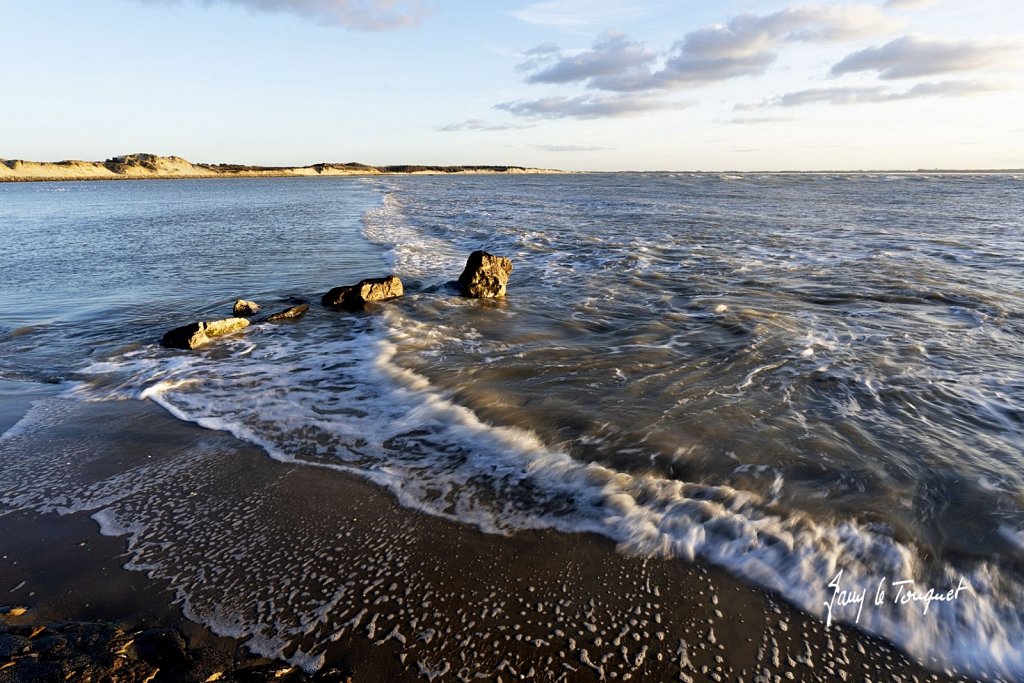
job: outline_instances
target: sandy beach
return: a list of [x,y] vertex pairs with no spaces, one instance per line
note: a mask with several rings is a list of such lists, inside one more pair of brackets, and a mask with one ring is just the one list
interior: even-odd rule
[[[135,630],[167,625],[182,631],[197,658],[191,674],[233,676],[269,661],[246,653],[246,645],[267,649],[259,635],[234,633],[227,622],[203,629],[182,614],[215,623],[201,599],[207,593],[247,611],[277,600],[301,615],[304,603],[331,605],[295,627],[283,654],[300,670],[335,670],[358,681],[493,680],[589,681],[967,680],[929,672],[887,645],[847,627],[823,625],[767,593],[746,586],[711,566],[626,556],[603,537],[540,531],[498,537],[402,508],[375,486],[335,471],[273,462],[263,452],[230,436],[178,422],[149,402],[119,401],[64,406],[64,418],[45,440],[55,451],[27,454],[45,472],[47,460],[62,458],[60,448],[89,430],[92,442],[108,444],[104,453],[78,452],[77,472],[100,480],[141,466],[173,468],[184,457],[191,461],[173,480],[157,481],[114,505],[132,508],[143,526],[117,536],[103,536],[87,514],[21,513],[0,516],[4,561],[0,567],[0,589],[29,612],[4,621],[13,626],[38,626],[68,620],[115,621]],[[142,528],[181,505],[205,507],[218,514],[202,514],[203,528],[175,529],[174,515],[163,520],[164,538]],[[146,571],[147,553],[171,544],[182,559],[177,567]],[[241,575],[220,560],[227,551],[250,555]],[[5,423],[26,407],[6,391]],[[271,557],[303,571],[276,575]]]
[[97,180],[146,180],[232,178],[327,177],[394,175],[439,175],[540,174],[563,173],[559,170],[510,166],[420,166],[416,165],[372,166],[359,163],[322,163],[305,166],[252,166],[236,164],[196,164],[177,156],[166,156],[141,153],[120,156],[101,161],[68,160],[53,162],[0,159],[0,182],[90,181]]

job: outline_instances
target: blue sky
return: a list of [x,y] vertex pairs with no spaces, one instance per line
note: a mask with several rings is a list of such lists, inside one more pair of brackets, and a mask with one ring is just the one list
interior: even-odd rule
[[1024,167],[1024,4],[1017,0],[876,0],[864,2],[637,0],[0,0],[0,24],[5,40],[0,128],[0,157],[47,160],[103,158],[136,151],[183,155],[192,161],[279,164],[360,161],[373,164],[514,164],[584,170],[726,170]]

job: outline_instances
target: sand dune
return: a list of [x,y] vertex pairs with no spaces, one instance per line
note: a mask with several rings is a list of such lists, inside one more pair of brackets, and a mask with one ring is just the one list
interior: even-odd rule
[[372,166],[356,163],[326,163],[297,167],[270,167],[229,164],[196,164],[177,156],[163,156],[141,153],[115,157],[102,162],[73,160],[45,162],[0,159],[0,182],[63,180],[163,179],[178,178],[261,177],[302,177],[364,175],[393,173],[406,174],[431,174],[464,173],[478,174],[501,173],[558,173],[554,170],[507,166]]

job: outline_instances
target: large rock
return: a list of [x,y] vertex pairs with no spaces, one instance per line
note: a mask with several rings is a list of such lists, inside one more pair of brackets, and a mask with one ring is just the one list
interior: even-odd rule
[[267,316],[260,322],[276,322],[301,318],[309,309],[309,304],[300,304]]
[[246,318],[229,318],[221,320],[205,322],[201,321],[176,328],[165,333],[161,341],[161,345],[169,348],[186,349],[194,349],[209,342],[211,338],[222,336],[244,328],[250,324]]
[[233,315],[237,317],[245,316],[248,317],[256,314],[261,310],[261,306],[257,302],[242,299],[238,299],[234,304],[233,309]]
[[473,298],[492,298],[505,296],[507,283],[513,268],[511,261],[505,257],[495,256],[480,250],[473,252],[470,256],[463,272],[459,278],[458,283],[460,292],[463,296]]
[[323,296],[321,301],[324,306],[352,309],[361,309],[370,301],[381,301],[401,297],[404,293],[403,284],[397,276],[392,275],[384,278],[370,279],[364,280],[355,285],[333,288]]

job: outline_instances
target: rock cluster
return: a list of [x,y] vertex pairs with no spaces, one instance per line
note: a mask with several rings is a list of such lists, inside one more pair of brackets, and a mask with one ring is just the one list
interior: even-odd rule
[[297,683],[351,683],[351,678],[338,669],[327,669],[310,676],[285,663],[244,663],[244,658],[206,648],[190,649],[182,633],[169,627],[133,631],[116,624],[101,622],[69,622],[35,626],[9,625],[0,621],[0,683],[62,683],[66,681],[128,683],[146,683],[157,681],[197,683],[207,681],[250,683],[267,683],[274,681]]
[[[478,250],[472,252],[458,281],[458,287],[462,296],[470,298],[493,298],[506,296],[508,279],[514,267],[510,259]],[[234,317],[221,320],[196,322],[172,329],[164,334],[161,343],[164,347],[189,350],[195,349],[209,342],[211,338],[219,337],[247,327],[250,323],[248,317],[254,316],[263,309],[257,302],[238,298],[233,305]],[[321,302],[324,307],[349,310],[363,310],[370,302],[380,302],[402,297],[404,293],[404,286],[400,278],[393,274],[382,278],[365,279],[354,285],[335,287],[322,296]],[[261,318],[257,322],[261,323],[297,320],[308,312],[309,304],[302,303]]]

